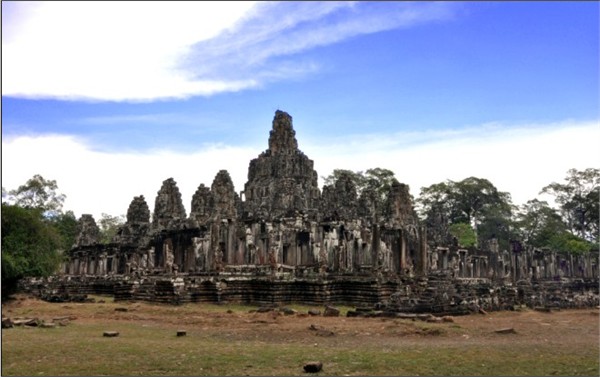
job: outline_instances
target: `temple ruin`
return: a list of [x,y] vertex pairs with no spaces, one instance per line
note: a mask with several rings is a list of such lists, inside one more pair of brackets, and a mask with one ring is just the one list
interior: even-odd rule
[[83,215],[79,221],[80,233],[59,274],[30,288],[40,291],[113,294],[117,300],[141,300],[175,303],[206,301],[213,302],[278,303],[299,302],[312,304],[343,303],[358,305],[381,305],[399,311],[458,312],[475,303],[490,310],[521,304],[532,306],[573,306],[598,305],[598,252],[578,255],[516,247],[501,251],[496,240],[489,240],[483,249],[463,249],[455,245],[439,245],[427,240],[427,231],[416,216],[408,185],[394,182],[382,203],[377,203],[375,191],[365,190],[359,194],[352,180],[343,174],[334,184],[319,189],[313,161],[299,149],[290,115],[278,110],[274,117],[267,149],[249,162],[248,179],[242,192],[236,192],[228,171],[220,170],[209,187],[201,183],[191,199],[191,213],[187,214],[175,179],[166,179],[157,193],[152,214],[144,196],[134,197],[127,211],[127,219],[110,244],[99,244],[99,232],[92,215]]

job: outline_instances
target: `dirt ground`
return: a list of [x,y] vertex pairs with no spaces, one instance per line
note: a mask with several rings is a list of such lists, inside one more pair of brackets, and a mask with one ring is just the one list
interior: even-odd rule
[[[14,318],[37,318],[49,322],[58,317],[69,317],[78,323],[87,324],[134,321],[144,326],[200,331],[206,334],[212,334],[238,341],[251,340],[275,343],[282,342],[333,344],[349,346],[367,343],[382,347],[397,343],[399,335],[407,343],[425,344],[431,341],[438,345],[457,343],[465,344],[500,344],[518,342],[563,346],[567,344],[573,347],[599,346],[600,312],[598,308],[544,312],[531,310],[495,312],[452,317],[451,322],[431,323],[419,320],[386,318],[362,318],[311,316],[307,315],[308,306],[290,306],[297,310],[296,314],[286,315],[278,311],[262,313],[255,312],[256,307],[235,305],[189,304],[181,306],[160,305],[136,302],[128,303],[99,300],[94,303],[49,303],[23,296],[18,296],[2,305],[2,315]],[[515,333],[499,334],[497,330],[513,328]]]
[[[326,367],[319,374],[336,375],[598,375],[600,346],[600,312],[598,308],[544,312],[528,309],[451,317],[445,321],[429,322],[416,319],[346,317],[346,312],[354,307],[341,307],[340,317],[309,316],[309,309],[325,310],[321,307],[290,305],[297,312],[287,315],[281,310],[257,312],[258,306],[241,305],[187,304],[179,306],[151,304],[140,302],[113,302],[112,298],[96,296],[94,303],[50,303],[29,297],[19,296],[2,304],[2,314],[13,319],[38,318],[37,323],[66,322],[60,330],[28,327],[2,330],[2,375],[306,375],[301,366],[308,360],[321,360]],[[106,338],[99,334],[109,330],[122,332],[118,338]],[[186,330],[186,337],[174,336],[181,330]],[[497,333],[504,329],[511,329],[505,333]]]

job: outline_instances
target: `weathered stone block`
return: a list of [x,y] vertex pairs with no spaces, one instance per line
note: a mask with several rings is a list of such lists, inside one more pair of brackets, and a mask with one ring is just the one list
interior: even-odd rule
[[336,317],[340,315],[340,311],[339,309],[332,306],[326,306],[323,315],[326,317]]
[[323,364],[322,362],[318,361],[316,361],[306,362],[303,368],[306,373],[316,373],[322,370]]

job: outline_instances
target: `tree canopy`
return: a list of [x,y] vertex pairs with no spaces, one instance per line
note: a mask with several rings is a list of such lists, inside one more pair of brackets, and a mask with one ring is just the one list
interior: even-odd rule
[[387,199],[388,194],[393,183],[398,181],[395,177],[394,172],[388,169],[380,168],[372,168],[365,171],[354,171],[343,169],[335,169],[328,177],[323,177],[325,185],[334,185],[343,176],[349,177],[354,184],[356,188],[358,196],[364,195],[372,198],[375,202],[376,210],[381,213]]
[[63,252],[70,249],[73,245],[77,230],[77,223],[73,212],[62,213],[62,206],[66,196],[58,193],[57,181],[44,179],[41,175],[36,175],[17,189],[7,192],[3,187],[2,220],[2,292],[8,294],[15,289],[17,281],[24,277],[47,276],[55,272],[63,258]]
[[544,193],[549,194],[555,197],[556,202],[560,207],[561,214],[572,234],[576,235],[586,240],[598,243],[599,239],[600,187],[600,169],[593,168],[589,168],[582,171],[575,169],[568,170],[564,183],[558,183],[554,182],[544,187],[540,193]]
[[421,217],[429,228],[430,235],[434,241],[441,244],[448,243],[451,235],[449,230],[451,225],[460,223],[467,224],[474,230],[478,241],[496,238],[501,242],[508,243],[511,224],[512,206],[509,193],[499,191],[489,180],[480,178],[470,177],[458,182],[450,180],[422,188],[420,196],[417,200]]
[[126,218],[122,215],[118,216],[113,216],[102,212],[101,218],[98,222],[100,231],[100,242],[104,244],[111,243],[113,238],[116,234],[120,225],[124,224]]
[[40,175],[36,174],[23,185],[14,190],[9,191],[7,196],[8,200],[18,206],[25,208],[36,208],[41,210],[48,215],[52,216],[60,213],[66,196],[57,192],[58,188],[57,184],[55,180],[46,180]]
[[15,288],[17,280],[27,276],[47,276],[55,272],[61,261],[61,255],[59,251],[62,247],[60,235],[48,220],[47,222],[38,209],[28,208],[2,203],[1,223],[2,229],[1,241],[2,249],[2,287],[3,293],[8,293]]

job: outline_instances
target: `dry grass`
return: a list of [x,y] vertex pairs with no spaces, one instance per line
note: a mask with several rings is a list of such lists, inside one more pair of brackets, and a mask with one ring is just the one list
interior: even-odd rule
[[[287,316],[274,313],[249,313],[256,306],[193,304],[179,306],[155,305],[143,303],[115,303],[105,297],[106,303],[68,304],[52,304],[28,298],[20,297],[2,306],[3,315],[12,317],[36,317],[49,321],[53,318],[67,316],[77,317],[64,327],[52,328],[20,327],[2,330],[2,375],[303,375],[303,363],[314,359],[324,362],[322,375],[599,375],[598,310],[577,310],[542,313],[533,311],[496,313],[456,317],[454,323],[430,323],[406,320],[373,318],[330,318],[295,315]],[[517,334],[497,335],[493,330],[513,326]],[[108,330],[119,331],[120,337],[106,338],[101,335]],[[180,329],[188,331],[186,337],[177,337],[175,332]],[[305,313],[310,307],[295,305],[295,309]],[[310,329],[311,325],[328,331],[321,332]],[[114,311],[123,307],[127,311]]]

